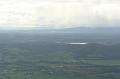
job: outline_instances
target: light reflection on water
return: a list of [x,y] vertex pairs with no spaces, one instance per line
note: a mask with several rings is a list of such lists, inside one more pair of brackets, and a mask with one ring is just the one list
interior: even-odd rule
[[82,43],[66,43],[68,44],[79,45],[77,44],[81,45],[84,45],[89,43],[80,42]]

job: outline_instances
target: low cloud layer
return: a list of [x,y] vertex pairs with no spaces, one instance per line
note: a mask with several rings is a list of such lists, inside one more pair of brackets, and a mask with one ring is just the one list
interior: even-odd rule
[[58,28],[64,27],[83,26],[90,26],[88,27],[97,26],[117,26],[119,25],[120,15],[120,1],[118,0],[0,0],[0,26],[12,26],[25,27],[38,26],[42,26]]

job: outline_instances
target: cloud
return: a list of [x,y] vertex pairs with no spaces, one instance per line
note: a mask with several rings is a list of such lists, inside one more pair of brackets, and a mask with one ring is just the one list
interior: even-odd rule
[[80,26],[93,26],[93,25],[97,26],[104,25],[108,26],[112,25],[116,25],[120,19],[120,1],[118,0],[0,0],[0,6],[1,4],[0,11],[0,26],[7,26],[11,25],[23,27],[21,26],[29,26],[27,27],[34,26],[45,26],[59,28],[63,27]]

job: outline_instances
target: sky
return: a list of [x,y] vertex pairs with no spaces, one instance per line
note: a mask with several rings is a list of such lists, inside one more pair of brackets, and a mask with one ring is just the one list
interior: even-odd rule
[[120,0],[0,0],[0,27],[13,27],[11,26],[18,27],[34,27],[38,26],[43,27],[57,28],[74,27],[84,27],[82,26],[91,27],[106,27],[115,26],[113,27],[120,25],[119,23],[120,19]]

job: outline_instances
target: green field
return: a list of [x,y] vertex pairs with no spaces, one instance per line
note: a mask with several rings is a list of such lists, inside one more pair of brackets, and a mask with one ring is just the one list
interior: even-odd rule
[[[111,67],[107,67],[110,68],[106,70],[106,67],[105,69],[101,67],[93,67],[89,66],[85,67],[86,66],[79,67],[78,65],[68,64],[70,65],[66,64],[63,64],[63,67],[60,66],[60,64],[47,64],[41,65],[29,63],[20,64],[18,63],[9,64],[5,63],[7,64],[3,63],[5,64],[0,65],[0,79],[119,79],[120,77],[120,73],[117,73],[113,71],[109,72],[108,70],[112,69]],[[103,72],[100,72],[101,71]]]
[[111,60],[113,59],[109,59],[107,60],[104,59],[100,60],[80,60],[83,61],[85,63],[98,65],[120,65],[120,60],[118,58],[117,60],[115,59]]

